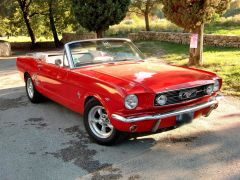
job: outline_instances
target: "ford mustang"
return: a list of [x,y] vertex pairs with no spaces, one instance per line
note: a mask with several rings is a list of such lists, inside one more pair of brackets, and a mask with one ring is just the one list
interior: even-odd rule
[[26,85],[26,92],[29,99],[32,103],[36,103],[41,102],[43,96],[44,96],[70,109],[83,115],[84,124],[89,137],[99,144],[106,145],[113,144],[126,134],[155,133],[167,128],[175,128],[187,123],[201,116],[208,116],[213,110],[217,108],[219,102],[222,97],[219,92],[223,81],[216,74],[198,69],[166,65],[162,63],[149,61],[131,41],[127,39],[113,38],[104,38],[102,39],[75,41],[64,45],[64,50],[58,52],[38,53],[28,54],[27,56],[17,58],[16,64],[21,76],[24,80]]

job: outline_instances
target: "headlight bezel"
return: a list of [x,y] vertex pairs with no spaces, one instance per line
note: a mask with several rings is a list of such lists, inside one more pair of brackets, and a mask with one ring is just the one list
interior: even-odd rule
[[[168,101],[167,95],[163,94],[159,95],[156,99],[155,104],[156,102],[159,106],[163,106],[167,104],[167,99]],[[162,103],[158,101],[164,101]],[[161,100],[158,99],[162,98],[161,99]]]
[[[208,85],[205,90],[205,91],[207,95],[211,95],[214,91],[213,92],[214,86],[213,84],[210,85]],[[212,88],[210,90],[212,91],[207,91],[210,89],[208,88]]]
[[216,79],[213,86],[213,92],[216,92],[220,90],[220,83],[219,79]]
[[133,94],[129,94],[131,95],[127,95],[124,100],[124,104],[125,108],[129,110],[133,110],[137,108],[138,104],[138,99],[137,95]]

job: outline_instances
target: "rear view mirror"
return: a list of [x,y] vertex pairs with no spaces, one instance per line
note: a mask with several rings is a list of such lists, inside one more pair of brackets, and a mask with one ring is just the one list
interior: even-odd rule
[[60,59],[56,59],[55,61],[55,65],[60,66],[61,66],[62,62],[62,60]]

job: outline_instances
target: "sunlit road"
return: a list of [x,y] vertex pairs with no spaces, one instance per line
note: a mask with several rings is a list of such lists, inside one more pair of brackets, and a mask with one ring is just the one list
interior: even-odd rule
[[15,59],[9,60],[0,60],[0,180],[7,180],[17,179],[21,180],[64,179],[62,180],[75,179],[165,179],[240,179],[240,102],[239,98],[227,97],[221,103],[218,109],[208,118],[203,118],[195,121],[194,123],[175,130],[155,135],[147,136],[136,139],[132,139],[112,147],[106,147],[97,145],[89,141],[87,134],[85,132],[81,116],[51,101],[47,101],[41,104],[34,105],[29,102],[26,96],[25,91],[24,84],[19,77],[15,68]]

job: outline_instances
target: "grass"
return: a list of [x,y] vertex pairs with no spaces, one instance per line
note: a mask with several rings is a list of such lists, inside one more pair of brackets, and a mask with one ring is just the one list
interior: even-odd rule
[[[205,24],[205,33],[210,34],[231,35],[235,35],[240,36],[240,15],[238,16],[225,18],[223,17],[209,24]],[[127,37],[129,33],[132,33],[141,31],[145,31],[145,22],[143,17],[133,16],[132,16],[130,20],[123,20],[120,24],[109,27],[111,28],[105,32],[105,36],[110,37]],[[183,29],[166,20],[167,19],[151,19],[150,21],[151,31],[172,32],[183,32]],[[20,36],[14,37],[12,36],[8,38],[6,37],[0,37],[0,41],[2,40],[10,42],[30,42],[30,38],[27,36]],[[40,42],[53,41],[53,38],[46,38],[43,36],[37,38],[37,42]],[[79,32],[87,32],[87,31],[83,29],[79,29],[78,33]],[[59,40],[63,37],[59,36]]]
[[[235,35],[240,36],[240,17],[237,17],[233,18],[222,18],[219,20],[205,25],[205,33],[209,34],[230,35]],[[145,31],[145,23],[143,19],[144,18],[133,18],[133,20],[132,21],[128,20],[122,21],[120,24],[109,27],[111,28],[105,32],[106,36],[110,36],[127,37],[127,34],[141,31]],[[167,32],[165,31],[172,32],[183,32],[183,29],[178,27],[165,19],[160,19],[162,20],[156,19],[158,20],[151,20],[150,22],[151,30],[154,31],[158,31]]]
[[235,35],[240,36],[240,28],[238,28],[234,26],[226,26],[224,27],[220,25],[208,25],[210,26],[206,26],[205,31],[206,34],[211,34],[226,35]]
[[[31,42],[31,41],[30,37],[26,36],[12,36],[8,37],[0,37],[0,40],[11,42]],[[44,37],[39,37],[41,38],[37,38],[37,42],[50,42],[54,40],[52,39],[48,39]],[[62,38],[60,37],[59,37],[60,39]]]
[[[198,68],[214,72],[220,76],[223,80],[223,84],[222,91],[227,95],[240,96],[240,50],[236,48],[209,47],[204,47],[204,63],[203,67],[198,67]],[[166,63],[171,64],[182,65],[186,65],[188,61],[188,55],[189,47],[186,45],[181,45],[173,43],[154,41],[140,41],[135,43],[143,53],[147,56],[157,56],[161,51],[161,59],[165,61]]]
[[[112,36],[127,37],[127,36],[129,33],[133,33],[141,31],[145,31],[145,21],[142,19],[144,18],[135,18],[131,21],[127,20],[121,22],[120,24],[109,27],[111,28],[104,34],[107,36]],[[160,31],[165,32],[169,31],[174,32],[182,32],[183,30],[183,29],[178,27],[172,23],[164,19],[160,19],[162,20],[151,20],[150,22],[151,30],[154,31]]]

